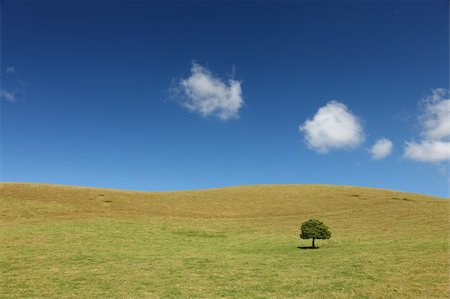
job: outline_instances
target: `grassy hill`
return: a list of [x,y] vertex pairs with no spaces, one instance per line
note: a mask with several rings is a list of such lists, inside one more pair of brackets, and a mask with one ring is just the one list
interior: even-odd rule
[[[201,297],[209,298],[226,297],[262,297],[348,298],[449,297],[450,245],[450,203],[448,199],[378,189],[321,185],[272,185],[235,187],[196,191],[162,192],[141,192],[22,183],[1,183],[0,190],[0,298],[35,297]],[[310,245],[310,240],[300,240],[298,236],[301,223],[313,217],[322,220],[332,230],[332,239],[318,242],[320,250],[304,250],[297,247]]]

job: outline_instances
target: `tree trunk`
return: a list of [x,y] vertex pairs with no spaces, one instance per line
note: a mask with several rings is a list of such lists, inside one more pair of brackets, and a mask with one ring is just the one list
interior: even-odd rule
[[312,247],[315,248],[315,238],[313,238],[312,243]]

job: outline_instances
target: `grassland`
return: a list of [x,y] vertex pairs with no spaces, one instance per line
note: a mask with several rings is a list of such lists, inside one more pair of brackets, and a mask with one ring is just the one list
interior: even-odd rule
[[[229,297],[283,298],[287,297],[322,298],[450,298],[450,217],[450,200],[422,195],[366,188],[313,185],[278,185],[235,187],[197,191],[163,192],[140,192],[34,184],[4,183],[0,185],[0,298],[35,297],[84,297],[202,297],[206,298]],[[302,250],[297,247],[310,245],[310,240],[299,240],[298,233],[301,222],[315,216],[329,226],[333,234],[331,240],[317,242],[320,250]]]

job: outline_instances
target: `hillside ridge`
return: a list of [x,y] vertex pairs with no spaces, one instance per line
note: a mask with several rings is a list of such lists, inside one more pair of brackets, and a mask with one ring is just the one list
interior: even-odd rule
[[394,192],[405,194],[417,195],[432,198],[450,199],[450,197],[442,197],[433,195],[417,193],[392,189],[386,189],[377,187],[345,185],[325,184],[259,184],[239,185],[235,185],[216,187],[196,189],[165,190],[156,191],[152,190],[139,190],[115,188],[99,187],[76,185],[70,185],[46,183],[30,182],[0,182],[0,188],[4,186],[13,186],[20,187],[18,186],[29,187],[61,188],[70,189],[70,188],[77,189],[89,189],[101,191],[101,190],[117,192],[147,193],[173,193],[192,192],[213,191],[217,191],[231,189],[253,188],[276,187],[301,187],[299,186],[312,187],[337,188],[355,188],[363,190],[368,190]]
[[76,187],[60,185],[17,183],[0,183],[0,199],[2,203],[0,210],[0,219],[67,218],[82,218],[96,216],[108,217],[123,216],[131,217],[138,216],[148,217],[217,218],[312,217],[318,215],[325,217],[340,217],[339,215],[353,216],[357,218],[387,216],[405,218],[422,215],[436,205],[443,208],[432,210],[447,214],[450,208],[449,201],[442,198],[411,193],[361,187],[322,185],[259,185],[170,192],[152,192],[95,188]]

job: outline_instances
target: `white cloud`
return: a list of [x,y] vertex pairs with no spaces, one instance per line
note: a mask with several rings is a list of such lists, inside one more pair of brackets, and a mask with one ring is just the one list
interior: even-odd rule
[[389,139],[383,138],[378,140],[377,140],[375,144],[373,146],[370,151],[372,158],[378,160],[378,159],[382,159],[390,155],[393,149],[393,143]]
[[10,92],[3,90],[2,89],[0,95],[2,96],[0,97],[6,100],[7,101],[12,102],[16,102],[16,97],[14,92]]
[[425,140],[419,143],[413,142],[406,142],[405,153],[405,157],[414,160],[424,162],[438,163],[439,162],[450,161],[450,142],[446,141],[432,140]]
[[319,109],[312,119],[305,120],[305,123],[299,126],[299,131],[304,134],[308,147],[321,153],[325,153],[333,149],[352,149],[358,147],[365,139],[362,125],[358,117],[357,117],[350,112],[345,104],[335,101],[331,101]]
[[191,75],[187,78],[180,81],[176,86],[175,90],[180,99],[181,105],[191,111],[196,112],[205,117],[210,116],[215,116],[222,120],[226,120],[239,117],[239,110],[244,104],[241,87],[241,82],[230,78],[227,83],[215,76],[210,70],[193,62],[191,70]]
[[449,90],[442,88],[432,89],[432,94],[424,99],[421,104],[423,110],[422,114],[419,118],[419,122],[421,126],[421,132],[422,140],[419,142],[406,142],[404,156],[409,159],[424,162],[437,163],[446,161],[450,161],[450,107]]
[[15,73],[16,71],[14,66],[7,66],[6,69],[6,73]]
[[423,126],[422,136],[427,139],[439,139],[446,138],[450,137],[450,100],[448,97],[448,90],[441,88],[432,90],[432,95],[428,97],[424,100],[424,113],[420,120]]
[[1,82],[2,87],[0,90],[0,100],[4,100],[13,103],[23,100],[25,95],[26,95],[25,86],[24,82],[18,79],[16,75],[16,70],[14,66],[6,66],[4,75]]

